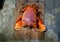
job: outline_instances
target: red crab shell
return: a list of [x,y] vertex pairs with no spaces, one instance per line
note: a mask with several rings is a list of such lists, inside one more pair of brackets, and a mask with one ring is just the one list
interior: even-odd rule
[[33,9],[34,8],[28,7],[26,11],[24,11],[22,18],[22,23],[25,25],[33,25],[34,22],[36,22],[36,14]]
[[[39,9],[34,5],[30,5],[26,6],[26,7],[22,9],[23,13],[17,20],[15,25],[15,29],[18,30],[22,29],[21,28],[26,26],[31,27],[32,25],[32,28],[37,28],[38,26],[40,32],[41,31],[42,32],[46,30],[46,28],[42,20],[39,16],[37,16],[38,11],[35,9]],[[38,21],[38,22],[37,23],[37,21]]]

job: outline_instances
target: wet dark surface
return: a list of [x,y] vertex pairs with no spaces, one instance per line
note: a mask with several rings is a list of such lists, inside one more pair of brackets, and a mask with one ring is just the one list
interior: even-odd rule
[[5,0],[0,0],[0,10],[4,8],[3,7]]

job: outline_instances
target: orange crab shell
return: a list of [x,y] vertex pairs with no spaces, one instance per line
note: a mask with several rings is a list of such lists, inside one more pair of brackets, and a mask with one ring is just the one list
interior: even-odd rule
[[[23,15],[22,15],[18,18],[16,22],[15,29],[17,30],[23,27],[24,26],[28,25],[30,27],[31,26],[35,28],[37,28],[38,25],[40,29],[40,31],[45,31],[46,29],[44,28],[46,28],[44,24],[43,23],[42,18],[41,20],[39,16],[37,16],[38,10],[36,6],[37,5],[28,5],[21,10],[23,13]],[[37,21],[38,21],[38,22],[37,23]]]
[[35,25],[32,23],[36,22],[36,12],[35,14],[36,10],[33,10],[35,9],[30,6],[28,6],[26,10],[24,12],[22,18],[22,24],[26,25],[27,22],[27,25]]

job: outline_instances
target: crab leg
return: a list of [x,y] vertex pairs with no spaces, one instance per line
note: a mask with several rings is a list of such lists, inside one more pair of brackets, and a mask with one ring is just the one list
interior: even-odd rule
[[42,18],[41,20],[38,16],[38,19],[39,31],[42,32],[46,30],[46,28],[42,20]]
[[15,26],[15,30],[20,30],[22,26],[22,16],[20,16],[17,20]]

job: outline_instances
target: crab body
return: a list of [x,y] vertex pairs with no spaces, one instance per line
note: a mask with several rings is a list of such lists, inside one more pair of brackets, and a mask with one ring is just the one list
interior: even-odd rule
[[[22,17],[22,22],[24,25],[29,25],[27,26],[34,25],[35,22],[36,24],[36,15],[33,9],[32,8],[28,8],[23,14],[24,14]],[[23,22],[24,22],[25,23],[23,23]]]
[[15,25],[15,29],[18,30],[19,30],[23,27],[29,26],[27,27],[32,28],[37,28],[38,26],[39,30],[40,31],[45,31],[46,29],[44,28],[46,28],[44,24],[43,23],[42,18],[41,20],[39,16],[37,16],[37,12],[38,13],[36,9],[37,9],[35,5],[35,7],[32,5],[28,5],[22,9],[23,13],[24,14],[20,16],[17,20]]

